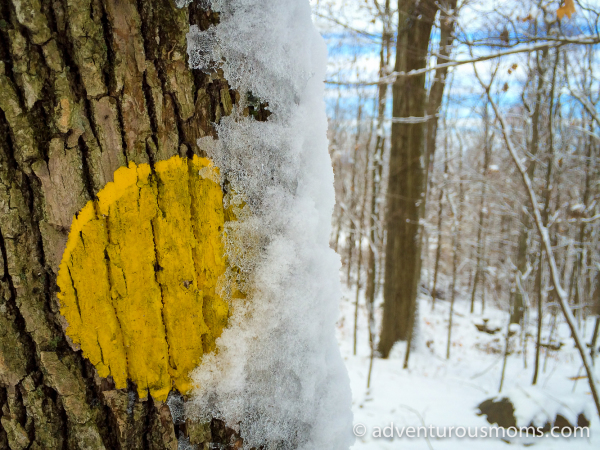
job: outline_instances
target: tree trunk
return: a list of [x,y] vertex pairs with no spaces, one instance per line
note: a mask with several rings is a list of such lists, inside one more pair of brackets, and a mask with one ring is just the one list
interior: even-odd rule
[[[479,216],[477,232],[476,257],[476,265],[475,274],[472,287],[471,296],[470,313],[474,313],[474,308],[476,293],[480,278],[483,277],[482,259],[485,258],[485,249],[484,222],[486,214],[485,210],[487,187],[486,175],[488,171],[490,156],[489,122],[488,113],[488,105],[484,105],[484,152],[482,170],[482,181],[481,194],[479,206]],[[482,291],[485,291],[485,281],[482,285]]]
[[[425,136],[425,168],[426,166],[424,186],[428,191],[429,185],[429,178],[433,171],[433,165],[435,152],[437,148],[437,134],[439,123],[439,118],[438,114],[442,105],[443,98],[447,81],[448,67],[436,68],[427,100],[426,113],[427,122]],[[442,63],[449,59],[453,47],[457,13],[456,8],[457,4],[457,0],[447,0],[440,11],[440,42],[438,52],[437,61]],[[422,217],[425,217],[425,201],[421,203]],[[451,11],[452,15],[447,14]]]
[[[423,118],[425,113],[425,75],[410,77],[400,77],[393,83],[393,117],[401,121],[392,121],[386,220],[387,238],[385,262],[384,308],[379,350],[382,357],[386,358],[395,342],[407,339],[411,331],[411,312],[415,305],[421,267],[421,236],[419,222],[422,204],[425,200],[425,168],[423,139],[424,131],[423,123],[404,123],[400,119],[412,117]],[[431,31],[437,9],[435,2],[431,0],[421,1],[412,0],[398,2],[399,16],[395,72],[405,72],[423,68],[426,62]]]
[[371,148],[370,148],[375,124],[373,119],[370,126],[369,135],[365,147],[365,163],[364,167],[362,199],[358,223],[359,223],[358,238],[357,237],[358,248],[357,267],[355,301],[354,321],[353,344],[353,354],[356,355],[357,349],[358,319],[360,293],[362,280],[363,246],[362,242],[364,229],[365,214],[367,203],[370,171],[369,169]]
[[461,232],[464,197],[464,190],[462,178],[463,176],[463,148],[461,139],[459,138],[458,156],[459,160],[458,173],[458,201],[456,206],[452,207],[452,200],[448,194],[448,202],[452,208],[453,220],[452,232],[453,236],[453,262],[452,277],[450,293],[451,298],[449,315],[447,339],[446,359],[450,359],[452,336],[452,332],[454,309],[457,287],[457,274],[462,245],[461,240]]
[[436,300],[438,296],[438,278],[442,247],[443,230],[444,206],[443,200],[445,193],[445,184],[447,180],[449,164],[448,163],[448,146],[447,137],[446,135],[444,147],[444,167],[443,178],[440,184],[438,200],[438,215],[437,230],[438,238],[434,268],[434,277],[431,291],[432,299],[432,312],[435,308]]
[[[555,163],[554,128],[554,115],[556,112],[554,108],[554,97],[555,83],[558,65],[560,58],[560,53],[557,49],[555,56],[549,99],[550,101],[548,119],[548,128],[550,131],[548,138],[548,160],[547,165],[545,187],[543,191],[544,207],[542,213],[543,226],[547,226],[550,214],[550,205],[552,194],[553,171]],[[538,259],[538,267],[536,279],[537,305],[537,323],[536,346],[534,366],[534,373],[532,381],[533,386],[537,383],[539,372],[540,357],[542,334],[543,312],[543,301],[544,297],[543,293],[544,257],[543,249],[540,249],[540,253]]]
[[[536,158],[539,150],[539,135],[540,131],[539,127],[544,89],[545,73],[547,61],[548,50],[546,49],[541,52],[541,60],[539,54],[536,55],[536,63],[537,83],[535,92],[534,109],[532,115],[532,134],[529,143],[529,150],[531,161],[527,170],[528,175],[533,181],[537,164]],[[522,212],[521,219],[523,225],[519,236],[517,260],[517,271],[522,275],[526,272],[528,263],[529,241],[529,231],[532,225],[529,212]],[[522,294],[516,288],[514,306],[511,317],[511,323],[520,323],[523,318],[525,307],[524,300]],[[515,278],[520,274],[515,274]]]
[[[367,267],[367,277],[365,287],[365,301],[368,313],[369,335],[369,342],[371,354],[370,375],[375,343],[375,321],[374,312],[378,281],[378,277],[382,268],[376,259],[380,260],[383,244],[383,234],[379,228],[381,211],[380,204],[380,197],[383,169],[383,159],[385,144],[384,123],[388,85],[382,84],[378,86],[377,121],[377,128],[374,152],[370,169],[371,173],[369,224],[369,241]],[[384,76],[386,68],[389,64],[392,35],[391,30],[391,15],[390,0],[386,0],[382,17],[383,22],[382,39],[380,50],[380,64],[379,71],[380,77]]]
[[[353,254],[356,243],[357,213],[356,208],[359,196],[356,190],[357,163],[358,163],[361,128],[362,104],[362,100],[359,94],[359,104],[357,108],[356,127],[356,133],[354,143],[352,162],[352,169],[349,205],[349,209],[346,211],[348,215],[350,228],[348,239],[348,250],[346,263],[347,277],[347,286],[350,290],[352,283],[351,278],[353,259]],[[361,221],[357,226],[361,227]]]
[[[218,21],[218,16],[198,2],[179,10],[173,0],[13,0],[0,3],[0,246],[3,260],[0,298],[0,449],[175,449],[186,441],[195,444],[224,444],[221,448],[239,448],[239,440],[217,420],[204,424],[185,423],[176,413],[184,399],[173,391],[167,403],[139,397],[131,382],[127,389],[117,389],[111,378],[104,379],[65,334],[57,298],[56,276],[73,216],[111,180],[116,169],[132,162],[153,164],[176,155],[183,157],[202,156],[195,142],[202,136],[217,136],[212,124],[228,113],[240,96],[229,87],[222,74],[188,70],[186,36],[191,22],[203,29]],[[255,111],[256,119],[264,119],[264,111]]]

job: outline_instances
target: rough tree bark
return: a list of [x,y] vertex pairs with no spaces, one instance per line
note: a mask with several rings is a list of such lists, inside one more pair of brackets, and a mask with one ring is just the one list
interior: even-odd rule
[[[212,124],[228,113],[239,98],[220,73],[188,70],[185,38],[191,22],[205,30],[219,18],[199,1],[179,10],[173,0],[10,0],[0,2],[0,247],[2,256],[0,295],[0,449],[177,449],[178,438],[208,448],[209,443],[224,444],[218,448],[239,448],[239,439],[219,421],[205,424],[184,423],[165,403],[139,398],[134,386],[117,390],[110,379],[100,379],[94,367],[65,336],[57,301],[56,275],[73,215],[111,181],[115,170],[131,162],[152,164],[174,156],[202,155],[196,144],[198,138],[209,135],[217,137]],[[259,107],[257,111],[247,111],[261,121],[267,113]]]

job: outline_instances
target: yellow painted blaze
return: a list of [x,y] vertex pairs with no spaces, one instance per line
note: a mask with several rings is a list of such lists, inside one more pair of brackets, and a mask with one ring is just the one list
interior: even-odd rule
[[[107,184],[98,194],[98,200],[88,202],[73,221],[65,252],[60,267],[57,282],[60,289],[61,312],[68,321],[67,333],[75,343],[80,344],[84,355],[93,363],[102,377],[112,376],[117,388],[126,388],[127,378],[136,384],[141,398],[149,391],[156,400],[164,400],[173,387],[186,394],[191,388],[189,374],[200,362],[203,353],[214,350],[216,340],[227,323],[230,307],[216,292],[217,280],[225,273],[226,263],[221,236],[225,219],[222,190],[215,180],[216,170],[207,159],[195,157],[191,160],[176,156],[168,160],[157,163],[153,172],[148,164],[133,164],[116,170],[113,182]],[[203,177],[198,173],[212,170],[212,176]]]

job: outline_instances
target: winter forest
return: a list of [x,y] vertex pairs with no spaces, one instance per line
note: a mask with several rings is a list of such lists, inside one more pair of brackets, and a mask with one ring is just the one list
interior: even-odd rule
[[[598,55],[600,6],[596,1],[499,1],[475,0],[407,1],[371,0],[345,2],[313,0],[313,20],[327,42],[329,54],[326,97],[329,122],[329,147],[335,174],[336,202],[330,244],[342,257],[341,281],[345,287],[337,333],[352,382],[354,422],[364,424],[353,448],[385,449],[406,448],[504,448],[510,443],[545,448],[596,448],[599,405],[597,390],[600,312],[599,208],[600,160]],[[487,422],[502,426],[577,427],[592,421],[590,438],[525,439],[520,436],[500,440],[442,439],[432,435],[411,440],[393,433],[374,435],[372,430],[386,426],[479,426]]]

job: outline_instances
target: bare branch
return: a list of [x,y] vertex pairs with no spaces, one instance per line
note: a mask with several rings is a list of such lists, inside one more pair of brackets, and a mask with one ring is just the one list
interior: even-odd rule
[[588,102],[588,100],[583,98],[580,94],[573,90],[569,85],[569,89],[571,96],[578,100],[584,108],[596,123],[600,126],[600,117],[597,112],[596,108]]
[[467,64],[473,64],[498,58],[509,55],[532,52],[537,50],[541,50],[560,47],[571,44],[582,45],[592,45],[600,43],[600,36],[588,36],[582,35],[569,38],[565,38],[553,40],[545,40],[544,42],[533,45],[529,45],[511,49],[506,51],[471,58],[463,60],[454,61],[407,72],[393,72],[386,76],[382,77],[377,81],[367,82],[343,82],[330,80],[326,80],[325,83],[330,85],[367,86],[385,84],[393,84],[399,77],[409,77],[422,75],[429,72],[444,68],[456,67]]

